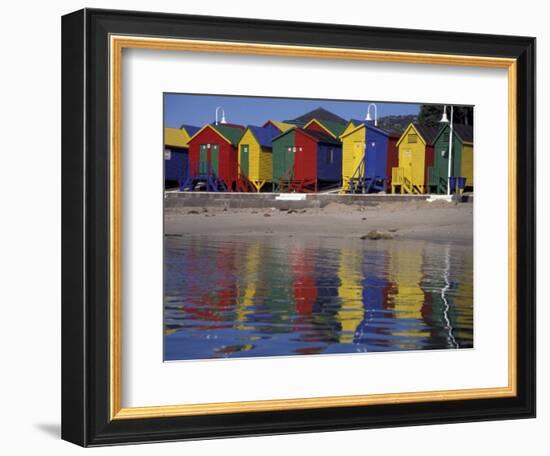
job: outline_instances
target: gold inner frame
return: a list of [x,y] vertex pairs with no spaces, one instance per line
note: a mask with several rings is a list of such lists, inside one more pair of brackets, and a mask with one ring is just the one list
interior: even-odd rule
[[[152,418],[246,412],[320,408],[343,406],[363,406],[368,405],[511,397],[517,395],[517,341],[516,328],[517,306],[516,273],[517,261],[516,176],[517,63],[516,59],[472,56],[398,52],[264,44],[122,36],[111,35],[110,40],[110,267],[110,404],[111,419]],[[285,399],[162,406],[134,407],[122,407],[122,335],[122,257],[121,156],[122,148],[121,141],[122,51],[129,48],[161,50],[280,56],[324,59],[355,60],[497,68],[507,69],[508,77],[508,281],[508,385],[504,387],[381,394]]]

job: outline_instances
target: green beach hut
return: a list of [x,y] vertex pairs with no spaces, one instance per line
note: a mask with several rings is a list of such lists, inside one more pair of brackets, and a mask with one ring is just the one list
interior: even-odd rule
[[[473,130],[472,126],[460,124],[455,124],[453,128],[452,136],[453,140],[452,145],[451,191],[458,187],[462,190],[473,190]],[[434,161],[432,166],[428,169],[429,191],[433,193],[443,194],[447,193],[447,187],[449,180],[449,152],[450,126],[446,125],[440,131],[434,140]]]
[[293,128],[286,131],[272,139],[272,164],[273,170],[272,174],[273,186],[273,191],[281,191],[281,180],[290,180],[292,176],[294,164],[294,156],[296,151],[295,140],[295,129]]

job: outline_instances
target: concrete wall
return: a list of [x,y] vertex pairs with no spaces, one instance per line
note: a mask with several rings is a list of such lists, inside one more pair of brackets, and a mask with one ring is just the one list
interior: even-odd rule
[[[360,195],[322,194],[307,194],[303,200],[277,200],[280,194],[276,193],[225,193],[203,192],[165,192],[165,208],[168,210],[180,207],[225,207],[229,209],[234,208],[285,208],[292,209],[315,208],[322,208],[331,203],[354,205],[372,206],[384,202],[396,202],[425,201],[429,195],[372,194]],[[473,202],[473,195],[463,195],[463,202]]]

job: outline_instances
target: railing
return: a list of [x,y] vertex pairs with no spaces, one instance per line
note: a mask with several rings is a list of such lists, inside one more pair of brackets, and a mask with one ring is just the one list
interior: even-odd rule
[[364,177],[364,173],[365,155],[363,156],[354,172],[347,182],[348,182],[348,191],[351,193],[356,193],[359,183]]
[[285,191],[285,183],[287,186],[287,190],[291,191],[290,190],[291,184],[294,179],[294,164],[292,164],[285,172],[281,177],[279,180],[279,189],[278,189],[281,193]]
[[246,192],[252,191],[256,191],[256,188],[252,183],[246,174],[243,172],[241,167],[239,163],[237,164],[238,170],[238,174],[236,187],[237,191]]
[[404,181],[404,168],[394,167],[392,169],[392,185],[403,185]]

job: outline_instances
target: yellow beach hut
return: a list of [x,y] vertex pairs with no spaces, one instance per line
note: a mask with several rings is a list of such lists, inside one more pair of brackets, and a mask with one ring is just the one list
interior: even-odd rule
[[412,193],[417,194],[426,193],[428,189],[428,168],[432,166],[434,161],[434,141],[440,128],[426,126],[415,123],[411,123],[405,130],[397,142],[398,152],[398,167],[392,167],[392,182],[391,180],[392,193]]
[[259,192],[263,189],[271,190],[272,182],[272,139],[281,133],[279,129],[270,123],[263,127],[253,126],[248,126],[241,138],[238,145],[238,161],[239,167],[238,171],[239,177],[237,183],[237,190],[243,192],[254,191]]

